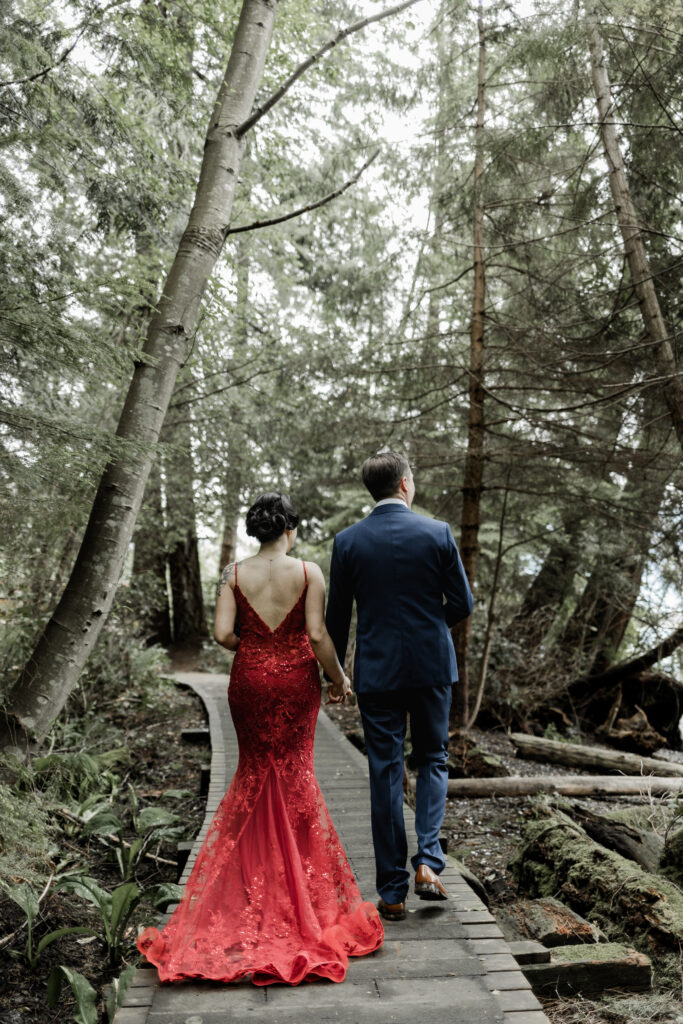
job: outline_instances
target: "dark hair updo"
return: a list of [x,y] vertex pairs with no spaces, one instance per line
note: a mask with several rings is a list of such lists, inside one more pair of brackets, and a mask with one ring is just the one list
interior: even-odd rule
[[285,530],[295,528],[299,522],[299,516],[296,508],[288,496],[280,493],[269,492],[260,496],[249,509],[246,516],[246,531],[248,535],[256,538],[259,542],[264,543],[275,540],[282,535]]

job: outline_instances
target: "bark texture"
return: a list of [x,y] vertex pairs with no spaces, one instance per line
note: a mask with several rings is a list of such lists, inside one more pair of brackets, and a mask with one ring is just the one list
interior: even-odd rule
[[145,493],[145,502],[135,535],[132,590],[135,605],[140,621],[142,634],[149,645],[158,644],[166,646],[171,642],[171,623],[166,574],[165,526],[162,502],[161,477],[157,463],[150,472]]
[[588,19],[590,57],[592,78],[600,120],[603,149],[609,165],[609,181],[620,231],[623,239],[631,276],[638,301],[646,333],[650,341],[658,375],[661,379],[661,387],[679,443],[683,448],[683,382],[676,364],[670,333],[664,321],[646,251],[641,224],[633,201],[621,151],[614,113],[614,104],[597,17],[594,12]]
[[550,762],[585,769],[597,769],[627,775],[641,776],[651,774],[659,776],[683,776],[683,765],[657,759],[595,746],[557,741],[521,733],[512,733],[510,737],[520,757],[543,762]]
[[[468,437],[464,476],[460,544],[461,557],[470,585],[474,591],[479,546],[478,542],[484,459],[484,328],[485,306],[485,267],[483,245],[484,205],[483,201],[485,89],[486,83],[486,44],[482,2],[480,0],[478,18],[479,57],[478,61],[477,116],[475,138],[473,249],[474,253],[474,286],[470,341]],[[460,681],[454,692],[453,711],[456,721],[467,727],[469,711],[469,677],[468,654],[471,631],[471,615],[454,628],[453,635]]]
[[157,442],[179,370],[187,358],[206,284],[221,252],[229,223],[244,145],[236,130],[251,113],[270,41],[277,0],[244,0],[226,72],[210,119],[199,180],[191,213],[150,324],[141,356],[135,367],[117,429],[120,454],[108,464],[101,478],[79,554],[64,594],[12,691],[0,743],[22,754],[32,737],[40,740],[47,732],[73,688],[109,613],[152,463],[152,447]]
[[168,561],[173,614],[173,640],[175,644],[197,645],[208,636],[204,606],[200,567],[193,482],[195,477],[191,441],[191,421],[187,418],[178,420],[172,427],[166,422],[162,434],[169,442],[165,456],[166,476],[166,501],[168,525]]
[[633,862],[593,841],[582,828],[560,811],[532,822],[525,828],[523,842],[510,865],[522,888],[533,896],[554,895],[599,925],[611,941],[625,936],[659,960],[658,965],[667,974],[672,966],[680,984],[680,967],[678,957],[683,930],[683,894],[671,881],[644,870]]

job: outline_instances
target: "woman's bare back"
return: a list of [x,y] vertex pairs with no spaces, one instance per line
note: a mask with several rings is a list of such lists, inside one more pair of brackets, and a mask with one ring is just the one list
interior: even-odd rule
[[268,558],[258,555],[246,559],[236,564],[236,571],[231,580],[231,585],[236,584],[256,613],[271,630],[275,630],[284,619],[300,597],[306,582],[303,564],[301,560],[290,557],[285,554],[279,554]]

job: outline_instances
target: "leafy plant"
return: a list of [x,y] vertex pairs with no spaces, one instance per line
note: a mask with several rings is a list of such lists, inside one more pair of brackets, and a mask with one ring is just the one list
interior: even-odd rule
[[103,793],[116,791],[120,779],[110,770],[114,765],[128,761],[128,751],[124,748],[117,748],[100,754],[92,755],[84,751],[55,752],[33,760],[35,782],[39,788],[48,789],[63,800],[74,800],[81,803],[94,792]]
[[130,882],[120,885],[111,894],[101,888],[94,879],[88,876],[66,878],[59,886],[61,890],[72,892],[91,903],[99,913],[102,924],[102,933],[96,933],[106,945],[111,964],[117,964],[122,957],[124,936],[131,915],[141,896],[141,891],[136,884]]
[[118,978],[113,980],[111,987],[106,999],[106,1009],[109,1023],[112,1024],[117,1010],[119,1009],[132,982],[134,974],[136,969],[134,965],[128,965]]
[[182,895],[183,887],[177,883],[165,882],[150,887],[144,890],[144,898],[150,900],[155,909],[163,911],[167,908],[168,904],[179,901]]
[[87,821],[84,829],[85,835],[109,835],[114,834],[118,837],[119,845],[114,852],[123,882],[130,881],[134,876],[140,862],[155,841],[178,838],[184,831],[182,826],[177,826],[179,816],[161,807],[146,807],[140,811],[138,801],[133,787],[128,784],[132,809],[133,826],[137,836],[130,844],[124,840],[124,822],[109,804],[95,804],[88,808]]
[[85,926],[68,926],[56,929],[45,936],[34,946],[34,925],[39,913],[39,902],[37,894],[28,882],[14,883],[3,882],[2,887],[10,899],[23,910],[26,920],[27,937],[25,946],[22,954],[31,968],[35,968],[41,955],[45,949],[55,941],[65,935],[72,934],[92,934],[92,929]]
[[74,1017],[75,1024],[98,1024],[99,1017],[96,1006],[97,994],[95,990],[86,978],[77,971],[63,965],[52,967],[47,984],[47,1002],[52,1007],[56,1007],[60,999],[63,981],[66,980],[70,986],[77,1003],[77,1011]]
[[[50,863],[57,854],[55,839],[56,829],[54,821],[46,811],[42,795],[30,789],[25,792],[0,782],[0,821],[11,824],[11,828],[5,826],[0,833],[0,879],[11,880],[16,873],[16,865],[21,863],[22,877],[33,884],[42,886],[52,872]],[[31,778],[28,769],[20,768],[21,777]],[[4,767],[4,759],[0,764]]]

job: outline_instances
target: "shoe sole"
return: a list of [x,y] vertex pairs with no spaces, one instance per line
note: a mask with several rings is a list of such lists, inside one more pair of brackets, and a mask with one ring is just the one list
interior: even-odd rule
[[420,900],[437,901],[443,901],[448,899],[448,896],[438,888],[435,884],[429,883],[424,883],[415,886],[415,893]]
[[377,908],[379,915],[384,919],[388,921],[398,921],[406,919],[406,913],[405,906],[403,910],[398,910],[390,911],[385,907],[378,905]]

